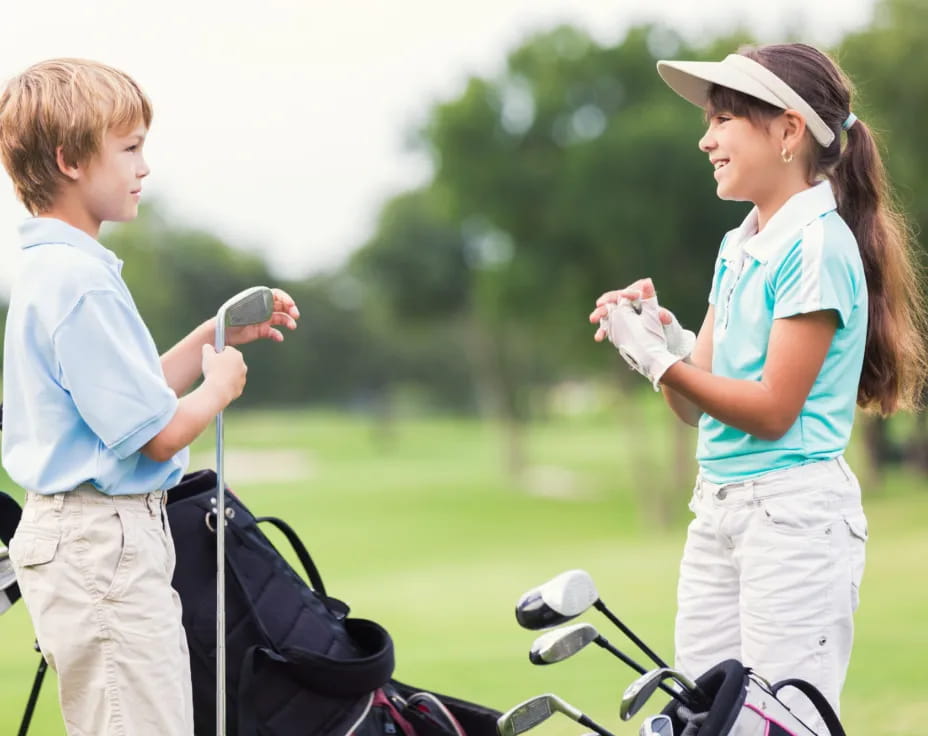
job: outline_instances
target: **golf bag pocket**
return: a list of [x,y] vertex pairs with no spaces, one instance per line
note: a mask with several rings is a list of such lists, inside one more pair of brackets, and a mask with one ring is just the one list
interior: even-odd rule
[[[347,605],[329,596],[311,557],[294,531],[279,518],[256,518],[239,500],[226,490],[226,688],[228,733],[233,736],[343,736],[364,718],[371,706],[374,691],[389,681],[394,665],[392,642],[387,632],[374,622],[349,618]],[[168,515],[176,546],[177,560],[173,583],[183,602],[183,621],[190,651],[196,735],[215,733],[216,653],[216,475],[208,470],[186,476],[169,494]],[[281,530],[293,547],[311,585],[307,585],[258,527],[260,522],[268,522]]]
[[[704,696],[708,708],[696,713],[688,713],[674,699],[661,711],[672,718],[674,733],[690,736],[829,736],[846,736],[835,712],[820,691],[808,682],[796,679],[785,680],[772,685],[736,660],[726,660],[707,671],[695,681]],[[778,697],[778,693],[788,687],[798,689],[810,700],[827,726],[827,733],[816,733],[798,718]]]

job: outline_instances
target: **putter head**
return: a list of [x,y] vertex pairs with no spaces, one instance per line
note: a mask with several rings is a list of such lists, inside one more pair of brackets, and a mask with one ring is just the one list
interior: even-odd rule
[[272,316],[274,303],[271,289],[264,286],[256,286],[245,290],[237,294],[225,302],[220,308],[218,314],[226,327],[250,325],[264,322]]
[[541,635],[533,642],[529,654],[529,658],[532,663],[540,665],[559,662],[572,656],[592,642],[600,635],[593,625],[586,623],[578,623],[549,631]]
[[670,668],[658,668],[647,672],[630,684],[623,693],[620,709],[620,716],[622,720],[627,721],[637,713],[651,697],[663,681],[667,679],[673,679],[679,687],[683,689],[684,694],[696,692],[696,685],[691,680],[681,673]]
[[515,612],[518,623],[524,628],[534,630],[549,628],[569,621],[587,610],[599,597],[594,582],[587,571],[577,569],[564,572],[525,593],[517,603]]
[[517,736],[535,727],[549,718],[556,712],[561,712],[576,721],[583,716],[580,712],[552,693],[548,693],[536,696],[515,706],[497,719],[497,731],[500,736]]
[[668,715],[660,714],[651,716],[644,720],[639,730],[639,736],[674,736],[672,720]]

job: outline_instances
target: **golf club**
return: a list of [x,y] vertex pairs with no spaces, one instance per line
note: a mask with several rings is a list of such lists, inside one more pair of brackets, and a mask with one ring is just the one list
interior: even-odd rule
[[[551,630],[538,637],[532,645],[529,654],[530,661],[537,665],[551,664],[569,658],[591,643],[595,643],[608,651],[640,674],[645,674],[646,670],[638,663],[613,646],[589,623],[578,623]],[[659,686],[667,693],[682,703],[689,705],[689,701],[683,699],[679,693],[662,682]]]
[[535,630],[547,628],[569,621],[582,613],[592,606],[601,612],[650,658],[658,667],[668,667],[667,663],[652,650],[619,619],[608,609],[599,596],[591,576],[586,571],[577,569],[564,572],[539,586],[528,591],[520,598],[516,606],[516,619],[523,628]]
[[679,685],[688,696],[686,705],[690,706],[698,699],[702,699],[698,686],[683,674],[675,670],[664,667],[649,671],[630,684],[624,691],[620,707],[620,719],[627,721],[639,711],[665,679],[671,678]]
[[639,729],[639,736],[674,736],[672,721],[669,716],[662,714],[647,717]]
[[515,706],[497,719],[497,731],[500,736],[516,736],[533,728],[549,718],[556,712],[562,713],[577,722],[591,729],[602,736],[614,736],[609,731],[595,723],[576,708],[567,703],[556,695],[550,693],[536,696]]
[[[216,730],[218,736],[224,736],[226,731],[226,672],[225,631],[226,627],[225,606],[225,522],[226,518],[223,461],[224,456],[223,437],[223,411],[216,414],[216,467],[217,481],[216,526],[217,539],[216,644]],[[227,327],[242,326],[261,323],[271,318],[274,304],[273,293],[268,287],[257,286],[245,290],[226,301],[217,312],[215,334],[215,351],[220,352],[225,348],[225,332]]]

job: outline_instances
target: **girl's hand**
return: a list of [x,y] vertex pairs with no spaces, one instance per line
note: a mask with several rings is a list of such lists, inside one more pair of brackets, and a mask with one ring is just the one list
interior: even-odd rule
[[281,289],[272,289],[274,301],[274,311],[270,319],[262,323],[237,327],[228,328],[226,334],[226,342],[230,345],[241,345],[260,339],[270,339],[277,342],[282,342],[284,337],[281,331],[274,326],[283,326],[290,330],[296,329],[300,313],[292,297]]
[[[597,324],[608,315],[610,305],[618,304],[622,300],[632,301],[651,298],[656,294],[652,279],[647,277],[638,280],[623,289],[615,290],[604,293],[596,300],[596,307],[589,317],[589,321],[593,324]],[[667,310],[660,307],[659,318],[662,324],[670,324],[673,320],[673,315]],[[607,332],[599,326],[594,336],[594,341],[601,342],[606,338]]]

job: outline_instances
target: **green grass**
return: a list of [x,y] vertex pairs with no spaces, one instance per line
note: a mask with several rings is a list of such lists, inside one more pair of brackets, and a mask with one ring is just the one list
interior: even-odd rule
[[[283,516],[298,530],[317,562],[330,592],[350,603],[355,615],[379,621],[394,635],[398,679],[502,709],[539,692],[556,691],[619,735],[637,733],[637,726],[617,720],[620,693],[636,674],[601,650],[585,652],[552,668],[532,667],[526,654],[535,635],[517,628],[512,606],[524,590],[569,567],[583,567],[592,573],[604,600],[666,659],[671,657],[676,570],[683,539],[691,467],[675,469],[668,440],[669,421],[657,402],[633,402],[624,413],[545,422],[527,428],[525,457],[532,470],[520,481],[504,473],[502,433],[492,425],[457,419],[403,419],[386,437],[362,417],[314,412],[227,413],[227,479],[253,511]],[[889,478],[879,493],[866,493],[871,537],[853,661],[843,699],[843,720],[851,736],[904,736],[921,732],[928,717],[928,674],[923,661],[928,648],[925,561],[928,556],[928,494],[921,479],[902,475]],[[25,607],[18,604],[0,620],[0,734],[16,733],[37,661]],[[235,477],[235,452],[294,450],[304,455],[302,478],[276,480],[282,460],[261,472],[259,455]],[[63,734],[57,710],[54,676],[50,673],[30,734]],[[585,616],[619,647],[644,663],[644,657],[597,613]],[[580,733],[581,727],[555,718],[538,729],[539,735]],[[193,449],[210,453],[213,439],[205,436]],[[669,527],[655,531],[658,517],[668,519]]]

